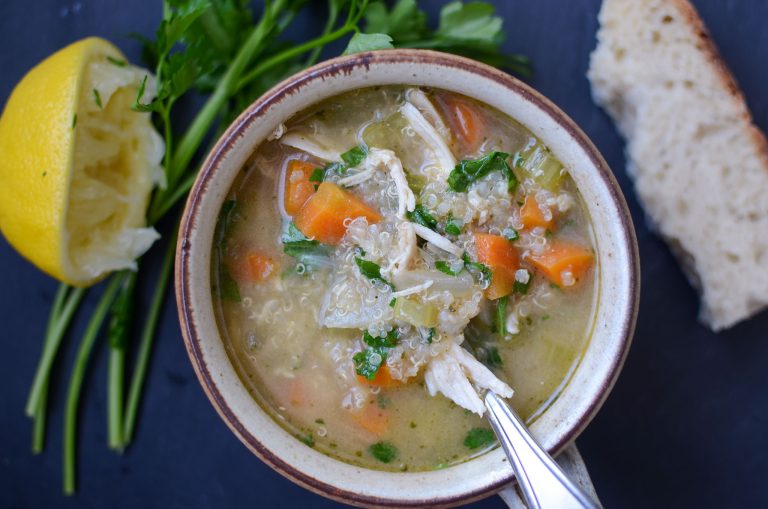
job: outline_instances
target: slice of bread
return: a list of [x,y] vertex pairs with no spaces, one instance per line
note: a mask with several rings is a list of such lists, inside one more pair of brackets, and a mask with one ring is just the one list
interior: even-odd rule
[[702,294],[700,319],[714,330],[727,328],[768,306],[768,146],[764,135],[756,128],[737,84],[720,57],[694,7],[686,0],[604,0],[599,16],[598,45],[592,54],[589,74],[594,100],[606,109],[627,141],[628,169],[652,226],[665,238],[677,256],[689,278]]

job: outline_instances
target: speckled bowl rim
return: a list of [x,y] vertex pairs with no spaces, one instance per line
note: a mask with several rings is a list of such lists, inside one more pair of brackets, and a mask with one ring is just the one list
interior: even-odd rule
[[[221,165],[252,124],[263,120],[274,126],[285,119],[269,119],[271,108],[285,98],[312,88],[313,83],[368,70],[372,66],[395,64],[417,64],[433,71],[440,69],[446,72],[461,70],[500,85],[509,92],[509,99],[527,101],[559,125],[587,156],[599,180],[608,190],[614,214],[620,223],[620,237],[617,242],[626,260],[626,283],[620,309],[615,310],[620,322],[609,325],[618,341],[603,373],[599,389],[569,427],[560,433],[547,448],[554,456],[570,444],[587,426],[609,394],[623,365],[633,336],[639,302],[639,260],[635,233],[626,203],[612,172],[594,145],[570,118],[546,98],[524,83],[505,73],[481,63],[461,57],[427,50],[387,50],[357,54],[329,60],[290,77],[267,92],[250,106],[230,125],[206,158],[188,198],[180,226],[175,269],[175,285],[178,310],[184,342],[196,374],[209,400],[230,429],[251,451],[279,473],[296,483],[314,492],[335,500],[360,506],[377,507],[449,507],[474,501],[495,493],[515,479],[513,473],[478,487],[443,497],[421,498],[393,493],[388,496],[374,496],[349,490],[324,482],[277,455],[248,430],[246,425],[230,406],[205,358],[202,345],[207,339],[201,336],[195,315],[194,298],[191,289],[192,270],[190,256],[194,249],[211,249],[210,245],[194,247],[192,242],[199,219],[200,205],[212,183],[221,172]],[[419,84],[418,72],[414,72],[411,81],[399,80],[403,84]],[[204,311],[207,319],[213,319],[213,309]],[[371,82],[370,86],[387,83]]]

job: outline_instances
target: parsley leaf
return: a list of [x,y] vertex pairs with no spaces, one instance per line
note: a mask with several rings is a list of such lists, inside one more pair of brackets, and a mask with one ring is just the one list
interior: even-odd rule
[[317,241],[308,239],[296,226],[292,221],[287,228],[281,239],[284,253],[295,258],[301,262],[308,265],[323,265],[330,256],[330,252],[328,248]]
[[459,192],[466,192],[469,186],[481,178],[495,171],[501,172],[508,180],[508,189],[510,193],[514,191],[518,183],[517,178],[505,160],[509,157],[508,153],[494,151],[477,160],[462,160],[451,172],[448,179],[448,183],[452,190]]
[[241,298],[238,285],[225,266],[222,264],[220,267],[218,284],[216,287],[216,292],[221,299],[236,302],[240,302]]
[[342,160],[348,168],[352,168],[357,166],[362,163],[368,154],[367,149],[360,146],[357,146],[344,153],[340,156]]
[[325,177],[325,168],[315,168],[310,176],[308,180],[312,182],[323,182]]
[[463,226],[456,218],[450,217],[447,222],[445,228],[444,227],[445,232],[451,235],[457,236],[461,234],[461,230]]
[[468,448],[474,450],[492,444],[496,439],[494,432],[490,429],[486,428],[471,428],[467,434],[464,441],[464,445]]
[[109,62],[118,67],[123,67],[127,66],[125,61],[108,55],[106,58]]
[[397,456],[398,452],[395,446],[388,442],[382,441],[374,444],[369,447],[369,451],[372,456],[383,463],[389,463]]
[[467,253],[464,253],[463,259],[465,264],[465,266],[468,270],[473,271],[480,274],[481,278],[481,283],[487,283],[486,287],[491,283],[493,276],[492,270],[487,266],[481,263],[471,261]]
[[511,242],[518,240],[520,236],[518,231],[512,228],[505,228],[502,232],[502,236]]
[[431,230],[436,231],[438,222],[424,206],[420,204],[417,204],[412,212],[406,212],[406,217],[411,221],[421,225]]
[[383,2],[374,2],[369,5],[365,12],[366,30],[370,32],[389,34],[396,43],[404,43],[417,40],[428,34],[426,14],[419,9],[415,0],[398,0],[389,11]]
[[384,283],[394,290],[394,286],[381,275],[381,267],[374,262],[359,257],[355,257],[355,262],[364,276],[373,281],[378,281]]
[[504,338],[506,335],[506,326],[507,314],[508,296],[505,296],[498,299],[496,303],[496,330],[500,337]]
[[355,370],[357,374],[364,377],[369,380],[373,380],[381,366],[386,360],[387,355],[389,348],[375,347],[373,348],[367,348],[360,352],[356,353],[353,357],[353,362],[355,366]]
[[464,270],[464,266],[463,266],[457,270],[452,269],[452,265],[444,261],[439,260],[435,262],[435,268],[440,271],[446,274],[453,276],[457,276]]
[[95,88],[93,88],[92,93],[93,91],[94,100],[97,106],[102,110],[103,106],[101,98],[99,91]]
[[343,53],[345,55],[367,51],[386,49],[390,49],[394,48],[392,43],[393,39],[388,35],[384,33],[373,33],[367,34],[358,32],[353,35],[349,42],[347,47]]
[[499,47],[503,40],[502,19],[495,15],[495,7],[487,2],[468,2],[454,1],[447,4],[441,9],[438,28],[434,31],[427,27],[426,14],[418,8],[416,0],[398,0],[389,11],[383,2],[372,2],[366,11],[366,31],[385,33],[391,35],[395,47],[406,47],[432,49],[446,51],[474,58],[494,66],[507,68],[523,76],[531,76],[530,60],[520,55],[502,55]]
[[399,335],[397,329],[393,329],[386,334],[386,336],[373,336],[367,331],[364,332],[363,337],[363,341],[368,345],[372,347],[382,347],[391,348],[396,346],[399,338]]

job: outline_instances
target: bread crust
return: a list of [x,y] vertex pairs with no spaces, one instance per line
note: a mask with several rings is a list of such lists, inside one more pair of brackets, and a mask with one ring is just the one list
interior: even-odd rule
[[768,140],[763,132],[754,124],[754,120],[747,104],[746,99],[734,76],[722,57],[707,28],[695,7],[689,0],[671,0],[683,17],[684,21],[692,27],[698,40],[697,48],[704,54],[722,85],[736,103],[741,111],[741,117],[746,123],[747,135],[755,145],[762,160],[763,170],[768,172]]
[[[692,285],[700,292],[702,300],[699,318],[714,330],[726,329],[768,307],[768,201],[768,139],[754,122],[744,96],[691,0],[603,0],[600,16],[599,42],[590,60],[589,76],[595,101],[606,109],[626,140],[627,169],[651,226],[668,244]],[[740,276],[754,270],[754,276],[736,283]]]

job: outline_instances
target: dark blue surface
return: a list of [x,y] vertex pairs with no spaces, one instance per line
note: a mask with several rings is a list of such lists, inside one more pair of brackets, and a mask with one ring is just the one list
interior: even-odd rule
[[[599,0],[496,1],[508,30],[506,50],[531,55],[537,71],[531,83],[573,117],[603,152],[627,195],[637,227],[643,274],[643,289],[637,333],[626,366],[610,398],[578,443],[605,507],[768,507],[768,389],[768,313],[716,336],[695,321],[698,301],[664,244],[648,231],[624,170],[623,145],[606,116],[592,104],[585,75],[589,53],[593,47]],[[0,507],[152,507],[175,508],[338,507],[334,503],[299,488],[270,470],[244,448],[219,419],[196,381],[181,341],[172,295],[167,298],[136,441],[122,457],[107,450],[105,417],[106,351],[98,346],[86,380],[87,390],[81,406],[79,493],[68,500],[61,495],[61,430],[65,385],[53,386],[47,449],[40,457],[30,454],[31,423],[22,412],[36,364],[47,314],[56,284],[23,260],[2,240],[0,244],[0,316],[3,349],[0,358]],[[156,0],[1,0],[0,5],[0,99],[3,103],[14,85],[30,67],[60,47],[87,35],[101,35],[117,43],[133,61],[138,61],[139,46],[126,35],[132,32],[151,34],[161,13]],[[759,126],[768,129],[768,3],[763,0],[694,0],[744,91]],[[66,381],[77,337],[70,338],[56,367],[53,380]],[[504,507],[494,496],[471,506],[478,508]],[[434,16],[442,1],[423,2]],[[298,24],[311,28],[307,16]]]

